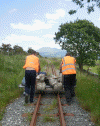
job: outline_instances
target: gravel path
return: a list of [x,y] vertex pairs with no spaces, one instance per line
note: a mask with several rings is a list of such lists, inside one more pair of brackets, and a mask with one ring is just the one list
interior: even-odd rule
[[[1,123],[1,126],[29,126],[30,122],[27,117],[22,117],[23,114],[28,113],[32,113],[34,111],[35,105],[31,106],[28,104],[29,105],[25,105],[24,100],[24,98],[26,97],[22,96],[21,97],[16,99],[13,103],[9,104],[6,108],[6,113],[5,111],[4,117],[0,123]],[[68,105],[64,106],[63,105],[63,109],[64,113],[72,113],[75,115],[73,116],[65,116],[65,118],[67,126],[95,126],[89,119],[89,114],[80,107],[76,98],[74,98],[73,102],[69,107]],[[55,120],[54,122],[48,122],[44,123],[43,121],[43,117],[42,116],[38,116],[36,126],[60,126],[59,119],[59,117],[55,117],[54,116]],[[46,99],[44,98],[48,96],[46,95],[45,94],[41,100],[41,104],[49,105],[53,102],[54,98],[54,95],[50,96],[52,98],[48,98]],[[45,107],[46,106],[41,105],[40,108],[39,112],[43,114],[45,113],[45,114],[47,113],[48,115],[48,113],[43,111]],[[55,114],[58,113],[58,109],[56,108],[50,112],[49,114],[51,113]],[[61,99],[61,103],[64,104],[66,104],[65,99]],[[38,102],[37,101],[37,98],[33,99],[35,100],[34,103]]]

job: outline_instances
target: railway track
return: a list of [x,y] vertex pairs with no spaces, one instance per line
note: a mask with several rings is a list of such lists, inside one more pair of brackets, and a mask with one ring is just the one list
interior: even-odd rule
[[[40,106],[44,106],[42,105],[46,106],[46,105],[41,103],[42,96],[43,95],[39,94],[38,99],[36,104],[35,109],[33,113],[32,119],[30,123],[30,126],[37,126],[38,125],[37,122],[37,118],[38,116],[42,116],[42,117],[46,115],[46,116],[51,117],[52,114],[52,117],[56,117],[54,116],[59,117],[59,125],[64,126],[66,126],[66,124],[64,116],[74,116],[74,114],[68,114],[63,112],[62,104],[61,103],[61,99],[59,93],[59,92],[55,94],[57,100],[57,104],[56,105],[58,106],[56,106],[58,110],[57,109],[57,113],[53,114],[54,113],[50,114],[43,114],[39,113]],[[57,75],[54,65],[51,65],[51,70],[52,74],[56,76]],[[50,66],[47,66],[47,70],[46,70],[48,74]],[[47,97],[45,97],[45,100],[49,98]],[[68,104],[63,104],[63,106],[67,105]]]
[[[65,113],[64,115],[63,111],[60,98],[59,94],[57,94],[58,102],[57,101],[58,105],[58,113],[54,114],[52,114],[52,116],[57,116],[58,117],[59,115],[60,120],[59,124],[62,126],[66,126],[66,123],[64,117]],[[39,113],[38,113],[40,105],[44,105],[42,104],[40,104],[41,98],[41,94],[39,94],[38,100],[34,111],[30,125],[31,126],[35,126],[36,124],[37,115],[38,116],[43,116],[43,114]],[[47,116],[51,116],[51,115],[50,113],[49,115],[45,115]],[[45,99],[46,99],[46,98],[45,97]],[[67,114],[66,115],[67,117]],[[72,116],[73,116],[73,115],[72,114]]]
[[[43,101],[41,103],[41,101],[43,97],[42,98],[41,94],[39,94],[38,99],[36,104],[35,109],[33,113],[31,123],[30,121],[30,126],[39,126],[40,122],[39,124],[39,118],[38,120],[38,124],[37,121],[37,117],[41,116],[42,117],[46,116],[51,117],[51,116],[54,117],[58,117],[59,119],[59,126],[66,126],[67,124],[65,120],[65,116],[74,116],[74,114],[70,113],[64,113],[63,110],[62,106],[70,106],[66,104],[62,104],[61,101],[61,99],[66,99],[64,97],[60,98],[60,95],[58,94],[56,95],[57,103],[57,111],[56,112],[58,113],[53,113],[49,111],[51,113],[49,114],[45,114],[44,112],[40,113],[42,111],[40,110],[39,112],[40,106],[41,106],[45,106],[40,108],[42,108],[44,109],[45,108],[46,108],[49,106],[42,103]],[[48,100],[51,100],[50,97],[53,97],[49,95],[49,98],[48,97],[44,97],[45,100],[50,99]],[[56,126],[56,124],[54,125]],[[43,122],[43,119],[42,120]]]
[[[22,96],[9,105],[8,106],[4,117],[0,124],[3,126],[36,126],[66,126],[96,126],[90,121],[89,117],[90,118],[89,114],[80,107],[78,102],[76,98],[73,99],[73,103],[69,106],[66,102],[65,96],[63,92],[61,94],[61,91],[55,92],[52,88],[52,91],[47,89],[48,90],[44,93],[40,93],[42,92],[35,93],[34,102],[33,104],[29,104],[25,105],[24,101],[25,97],[23,96]],[[49,64],[47,67],[47,68],[46,72],[50,73],[51,71],[51,74],[56,75],[58,74],[55,69],[53,65]],[[29,116],[31,115],[32,117],[31,119]],[[29,119],[27,118],[29,117]]]
[[[88,119],[87,121],[84,117],[87,117],[87,113],[82,112],[82,111],[78,105],[76,104],[78,104],[75,100],[74,102],[72,106],[71,106],[67,104],[66,105],[66,100],[64,94],[63,94],[60,92],[59,91],[55,93],[55,92],[52,88],[52,94],[48,93],[47,94],[48,90],[46,89],[47,91],[43,97],[42,94],[39,94],[37,98],[37,103],[33,104],[36,105],[32,116],[32,120],[30,122],[30,126],[87,126],[91,124]],[[55,68],[54,65],[50,64],[46,66],[47,70],[46,68],[46,73],[50,73],[55,76],[58,76],[58,73],[57,73]],[[54,99],[56,99],[56,106],[54,108],[50,108],[52,105]],[[47,120],[44,123],[44,118],[45,116]],[[52,120],[53,117],[56,120]],[[50,110],[54,110],[52,111],[50,111]],[[46,111],[43,110],[45,109]],[[49,110],[48,112],[48,108]],[[91,126],[93,126],[92,124]]]
[[[44,96],[41,94],[44,92],[40,92],[40,94],[38,94],[37,101],[38,102],[33,104],[36,105],[33,113],[32,114],[32,120],[30,122],[30,126],[86,126],[92,124],[84,117],[87,117],[87,113],[82,112],[82,110],[78,105],[77,101],[75,98],[73,105],[69,106],[71,105],[66,104],[66,99],[64,93],[65,92],[57,91],[56,93],[56,91],[52,89],[53,90],[47,90],[49,89],[48,87],[45,91]],[[50,73],[50,74],[55,76],[59,76],[55,69],[54,65],[50,64],[46,66],[46,73]],[[53,106],[53,108],[51,107],[53,104],[53,100],[56,100],[56,105]],[[48,93],[48,91],[51,91],[51,93]]]

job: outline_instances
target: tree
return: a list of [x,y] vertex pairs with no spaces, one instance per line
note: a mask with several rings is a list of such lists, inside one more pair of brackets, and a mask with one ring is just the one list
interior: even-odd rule
[[17,45],[13,45],[15,46],[13,48],[14,54],[19,54],[23,53],[23,48]]
[[5,54],[8,54],[9,56],[9,52],[12,50],[11,45],[12,44],[6,44],[2,43],[1,51]]
[[0,48],[0,54],[1,52],[1,55],[3,50],[1,46]]
[[28,53],[31,53],[35,51],[36,50],[33,50],[30,46],[28,49]]
[[79,66],[79,67],[82,71],[84,63],[86,65],[93,66],[95,65],[95,61],[100,53],[99,49],[100,37],[100,29],[96,27],[95,27],[93,23],[88,21],[89,20],[76,20],[76,21],[68,23],[62,24],[59,26],[59,30],[56,34],[55,32],[55,38],[54,38],[57,44],[59,44],[62,48],[63,49],[67,50],[67,51],[72,53],[76,58],[77,56],[77,62]]
[[[91,12],[94,12],[94,8],[96,5],[99,9],[100,7],[100,0],[87,0],[87,1],[87,2],[86,1],[86,0],[72,0],[72,1],[78,5],[79,5],[80,8],[83,8],[85,4],[88,3],[86,4],[88,4],[87,7],[87,11],[89,15]],[[70,10],[68,13],[71,15],[77,12],[77,10]],[[85,3],[83,2],[86,2],[87,3]],[[90,6],[90,4],[91,4],[91,5]]]

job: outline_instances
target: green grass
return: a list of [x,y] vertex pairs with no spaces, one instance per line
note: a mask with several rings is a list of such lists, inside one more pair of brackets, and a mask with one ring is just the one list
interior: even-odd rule
[[[98,66],[93,67],[89,67],[90,68],[92,69],[88,71],[98,74],[98,70],[97,72]],[[88,70],[88,66],[83,66],[83,69],[87,70],[87,68]]]
[[20,89],[20,91],[18,85],[20,84],[22,79],[24,75],[24,71],[22,67],[24,64],[24,62],[25,56],[17,55],[12,56],[0,55],[0,120],[1,120],[5,111],[5,107],[16,98],[19,97],[23,90],[24,89]]
[[54,99],[51,105],[49,105],[46,109],[45,107],[44,111],[50,111],[57,107],[57,101],[58,100]]
[[33,114],[32,116],[32,113],[27,113],[27,121],[31,122],[32,118]]
[[57,120],[53,117],[55,116],[44,115],[43,118],[43,122],[46,122],[44,123],[49,122],[53,122]]
[[77,86],[75,92],[76,90],[76,95],[78,98],[82,107],[83,108],[88,111],[90,112],[91,116],[91,120],[97,124],[99,126],[100,126],[100,82],[99,78],[97,81],[97,78],[93,78],[92,76],[87,76],[81,73],[82,74],[78,73],[77,74]]
[[[90,68],[92,69],[88,71],[98,74],[98,69],[100,66],[100,60],[97,60],[96,63],[97,65],[93,67],[89,67]],[[88,66],[84,65],[83,68],[83,69],[87,70],[88,68]]]
[[60,68],[61,58],[51,58],[50,61],[51,59],[51,64],[53,64],[57,70],[58,69]]
[[41,69],[41,71],[45,71],[44,69],[44,65],[45,67],[48,63],[47,64],[47,59],[42,57],[41,58],[39,57]]
[[100,64],[100,60],[97,60],[96,63]]

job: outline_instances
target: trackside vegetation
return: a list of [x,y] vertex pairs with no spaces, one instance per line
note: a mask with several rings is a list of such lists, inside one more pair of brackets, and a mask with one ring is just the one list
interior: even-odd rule
[[16,55],[10,56],[4,55],[0,55],[0,120],[2,119],[3,115],[4,111],[5,113],[5,108],[7,105],[8,104],[11,102],[13,102],[14,99],[20,96],[20,94],[22,94],[23,89],[20,89],[20,91],[18,85],[20,84],[22,79],[24,75],[24,69],[23,71],[22,67],[25,61],[25,56],[23,55]]
[[83,69],[88,70],[86,69],[90,68],[92,69],[88,71],[98,74],[99,74],[100,69],[99,71],[100,67],[100,60],[97,60],[96,63],[97,65],[90,67],[86,65],[83,66]]
[[100,125],[100,82],[99,78],[93,78],[95,77],[88,75],[87,77],[87,74],[83,74],[77,71],[77,84],[76,91],[76,95],[79,101],[82,108],[89,112],[90,112],[91,119],[90,117],[90,119],[98,126]]

